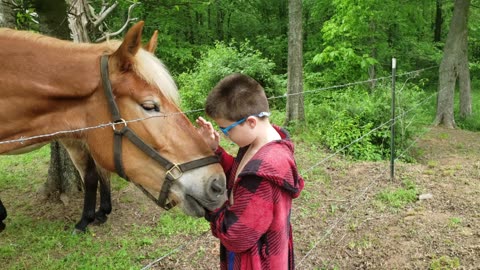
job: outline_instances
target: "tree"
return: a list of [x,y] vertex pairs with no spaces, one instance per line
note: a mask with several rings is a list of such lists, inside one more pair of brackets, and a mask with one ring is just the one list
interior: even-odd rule
[[442,0],[436,0],[436,11],[434,29],[434,42],[439,42],[441,41],[442,33],[443,15],[442,14]]
[[88,34],[87,26],[88,22],[87,13],[89,7],[87,6],[85,1],[66,0],[68,7],[69,7],[67,17],[68,15],[68,23],[71,34],[72,40],[77,43],[90,43],[90,38]]
[[4,27],[13,28],[15,27],[15,15],[12,9],[11,5],[7,4],[4,0],[0,0],[0,27]]
[[303,52],[302,45],[303,47],[302,26],[302,0],[289,0],[289,13],[288,56],[288,63],[287,102],[287,111],[286,122],[289,122],[293,120],[303,121],[305,117],[304,112],[303,85]]
[[467,44],[468,32],[468,17],[470,0],[455,0],[454,6],[454,10],[444,50],[444,54],[439,69],[439,81],[436,118],[434,122],[435,125],[443,125],[449,128],[456,128],[454,116],[454,93],[457,80],[458,80],[460,92],[460,116],[465,117],[471,115],[472,111],[471,104],[471,94],[470,75],[468,63],[468,48]]
[[[94,9],[84,1],[68,0],[35,0],[34,5],[39,17],[40,32],[63,39],[71,39],[75,42],[90,42],[89,29],[94,29],[99,28],[104,20],[118,4],[118,1],[108,7],[105,3],[99,14],[95,14]],[[50,144],[51,155],[47,180],[40,191],[44,197],[48,197],[54,194],[59,194],[62,201],[66,203],[68,199],[68,194],[80,191],[83,185],[79,173],[72,162],[68,153],[64,146],[56,140]],[[99,31],[101,37],[96,40],[102,40],[122,32],[106,34]],[[99,177],[108,177],[106,172],[99,168]],[[129,17],[124,27],[130,22],[130,12],[128,12]],[[81,145],[77,151],[82,151]],[[135,6],[131,4],[131,9]]]
[[[45,197],[49,197],[53,195],[60,195],[60,199],[66,204],[68,199],[68,194],[79,192],[82,188],[82,184],[80,176],[78,172],[70,158],[68,153],[61,143],[57,141],[50,142],[50,160],[47,179],[40,191],[41,195]],[[67,6],[64,0],[35,0],[33,4],[39,16],[39,29],[42,33],[59,38],[67,40],[70,38],[70,32],[67,23],[67,16],[65,12],[67,10]]]

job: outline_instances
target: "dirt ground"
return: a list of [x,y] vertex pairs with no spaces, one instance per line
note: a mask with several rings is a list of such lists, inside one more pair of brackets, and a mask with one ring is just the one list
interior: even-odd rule
[[[480,269],[480,133],[438,128],[432,128],[411,148],[418,163],[396,163],[394,180],[390,180],[390,162],[352,162],[341,156],[336,155],[332,157],[313,146],[297,146],[297,160],[300,170],[306,179],[306,187],[300,198],[295,200],[292,219],[297,269]],[[141,247],[139,251],[145,255],[141,262],[145,269],[218,269],[218,241],[204,228],[201,234],[194,236],[189,235],[156,237],[152,244]],[[132,185],[119,191],[112,192],[113,210],[106,225],[91,228],[98,237],[107,241],[109,237],[122,237],[130,226],[155,226],[163,212]],[[378,192],[400,188],[404,180],[414,182],[421,196],[426,197],[397,210],[382,206],[376,198]],[[60,204],[46,203],[42,209],[37,208],[33,214],[42,219],[53,218],[71,218],[72,228],[82,209],[67,210]],[[81,205],[81,198],[71,198],[71,203]],[[152,253],[161,249],[166,251],[159,257]]]
[[[418,162],[414,164],[396,163],[394,181],[390,177],[390,164],[386,162],[349,162],[336,157],[327,161],[319,167],[323,172],[323,179],[307,179],[305,191],[301,198],[295,201],[292,220],[296,253],[296,269],[480,269],[480,137],[478,133],[438,128],[433,128],[419,140],[413,149]],[[152,269],[217,269],[217,240],[207,233],[178,247],[178,251],[153,264]],[[375,198],[377,192],[399,188],[404,180],[414,181],[420,194],[427,197],[398,210],[394,210],[379,206]],[[309,168],[314,161],[306,161],[299,157],[299,168]]]

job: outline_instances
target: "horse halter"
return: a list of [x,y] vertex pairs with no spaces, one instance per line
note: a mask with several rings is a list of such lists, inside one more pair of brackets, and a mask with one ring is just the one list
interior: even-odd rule
[[[113,145],[115,169],[118,175],[129,181],[124,169],[122,158],[122,140],[123,135],[148,156],[158,162],[166,171],[166,176],[159,195],[158,199],[156,198],[142,186],[135,183],[144,193],[158,205],[166,210],[173,208],[176,202],[167,202],[170,189],[174,181],[180,178],[184,172],[219,162],[218,156],[210,156],[180,164],[176,164],[171,162],[162,156],[150,146],[145,143],[133,130],[128,127],[127,123],[121,116],[113,95],[111,84],[109,79],[108,64],[108,55],[102,55],[101,60],[101,74],[104,91],[108,101],[110,110],[112,115],[114,136],[114,145]],[[122,125],[122,129],[116,129],[115,125]]]

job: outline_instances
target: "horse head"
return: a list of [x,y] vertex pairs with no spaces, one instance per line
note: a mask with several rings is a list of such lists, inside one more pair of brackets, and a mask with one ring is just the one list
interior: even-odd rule
[[[178,107],[178,91],[173,79],[161,61],[153,55],[156,45],[157,31],[144,47],[141,42],[143,22],[139,22],[128,31],[123,41],[115,50],[102,60],[107,69],[92,98],[100,105],[91,113],[92,125],[102,122],[115,122],[113,129],[105,128],[88,131],[86,135],[87,143],[94,158],[100,165],[108,170],[113,171],[139,185],[151,193],[159,193],[163,191],[170,201],[181,204],[185,213],[195,216],[203,216],[205,209],[213,210],[225,203],[225,176],[219,163],[212,161],[213,152],[201,138],[192,124]],[[111,102],[104,93],[106,88],[111,88]],[[197,160],[209,160],[205,163],[192,165]],[[117,107],[117,113],[111,111],[112,106]],[[113,142],[116,132],[118,143]],[[165,189],[165,180],[170,186]],[[114,151],[119,155],[114,158]]]

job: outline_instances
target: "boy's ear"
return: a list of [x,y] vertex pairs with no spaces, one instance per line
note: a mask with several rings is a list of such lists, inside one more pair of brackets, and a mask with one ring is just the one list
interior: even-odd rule
[[249,116],[246,121],[249,126],[251,127],[255,127],[257,123],[257,119],[253,116]]

